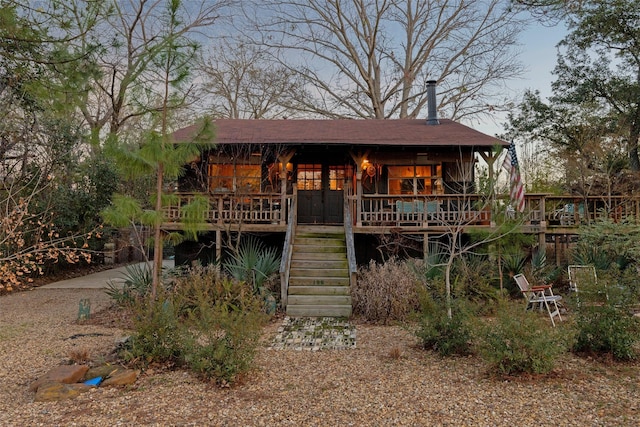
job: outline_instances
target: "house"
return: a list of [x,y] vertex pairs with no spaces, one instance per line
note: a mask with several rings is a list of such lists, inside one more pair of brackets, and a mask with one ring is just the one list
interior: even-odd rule
[[[208,196],[207,232],[201,241],[177,247],[177,261],[187,261],[203,253],[203,248],[211,248],[210,258],[219,258],[229,235],[240,233],[257,234],[283,249],[281,272],[281,301],[289,315],[322,316],[348,316],[351,312],[350,288],[356,279],[356,263],[366,262],[372,255],[372,236],[406,235],[417,236],[426,253],[430,238],[442,238],[453,229],[490,228],[495,226],[490,200],[475,191],[474,164],[480,157],[492,165],[507,143],[450,120],[438,120],[432,116],[428,119],[381,120],[215,120],[215,146],[187,167],[187,173],[178,186],[179,202],[167,207],[165,229],[180,230],[181,206],[198,195]],[[561,246],[577,229],[576,224],[600,210],[601,199],[588,200],[529,193],[522,223],[522,231],[538,235],[541,245],[549,241]],[[633,215],[639,211],[640,203],[620,198],[615,210]],[[573,210],[572,224],[555,220],[559,213],[580,204],[584,216],[577,217],[579,209]],[[177,131],[174,136],[176,142],[187,141],[199,128],[194,125]]]
[[[224,240],[229,233],[244,232],[278,236],[283,247],[282,298],[289,314],[346,315],[350,313],[349,285],[355,278],[356,259],[366,259],[356,252],[357,241],[364,236],[393,233],[409,233],[423,235],[428,243],[429,233],[443,233],[452,222],[464,221],[467,226],[491,226],[491,213],[478,208],[479,196],[474,194],[474,166],[478,155],[492,162],[506,143],[456,122],[433,119],[397,120],[215,120],[215,148],[202,153],[201,158],[191,164],[178,187],[181,202],[167,208],[167,229],[180,229],[181,205],[197,194],[208,194],[211,208],[207,216],[210,241],[207,246],[215,248],[216,258],[221,255]],[[177,142],[188,140],[198,129],[196,124],[175,132],[174,137]]]
[[[212,217],[213,222],[253,224],[277,224],[281,226],[249,227],[258,231],[282,231],[287,222],[286,212],[293,201],[296,205],[296,223],[301,224],[341,225],[344,221],[344,204],[348,201],[357,232],[377,232],[380,226],[399,226],[416,227],[430,221],[426,214],[438,212],[443,216],[452,216],[451,204],[443,204],[442,200],[459,198],[460,193],[470,197],[474,190],[474,165],[478,155],[494,161],[497,147],[505,147],[505,142],[449,120],[440,120],[438,125],[429,125],[423,120],[412,120],[215,120],[216,149],[203,154],[203,158],[191,165],[179,188],[181,192],[207,193],[227,200]],[[176,141],[184,140],[198,128],[194,125],[175,132]],[[437,208],[429,202],[439,202]],[[411,205],[418,200],[424,204]]]

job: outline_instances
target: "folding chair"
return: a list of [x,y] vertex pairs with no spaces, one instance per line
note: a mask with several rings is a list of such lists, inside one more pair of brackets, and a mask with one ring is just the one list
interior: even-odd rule
[[604,300],[608,300],[608,293],[605,285],[604,289],[599,289],[598,287],[596,270],[594,266],[588,265],[569,265],[568,267],[569,289],[576,293],[576,299],[579,306],[581,302],[579,294],[581,292],[586,292],[587,300],[602,300],[604,295]]
[[553,294],[552,287],[551,285],[531,286],[526,278],[523,274],[519,274],[513,277],[526,300],[527,304],[525,310],[537,307],[541,310],[545,308],[551,320],[553,327],[555,327],[554,317],[558,317],[561,322],[562,320],[559,308],[557,304],[562,298],[561,296]]

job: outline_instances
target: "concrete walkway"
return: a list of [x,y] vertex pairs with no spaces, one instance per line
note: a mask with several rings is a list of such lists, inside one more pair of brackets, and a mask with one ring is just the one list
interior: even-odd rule
[[[125,266],[102,271],[84,276],[52,283],[39,287],[43,289],[104,289],[108,287],[109,283],[120,284],[124,283],[126,271],[126,266]],[[174,260],[165,260],[163,263],[163,267],[168,268],[174,268]],[[146,266],[146,263],[140,263],[141,265]]]

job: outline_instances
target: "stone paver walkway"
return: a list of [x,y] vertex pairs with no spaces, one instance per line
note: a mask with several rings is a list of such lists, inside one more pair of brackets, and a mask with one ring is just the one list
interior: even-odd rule
[[352,349],[356,348],[356,330],[355,326],[350,324],[348,320],[341,318],[323,317],[325,318],[297,318],[285,317],[283,324],[279,327],[276,335],[269,349],[291,349],[301,351],[335,350],[346,349]]

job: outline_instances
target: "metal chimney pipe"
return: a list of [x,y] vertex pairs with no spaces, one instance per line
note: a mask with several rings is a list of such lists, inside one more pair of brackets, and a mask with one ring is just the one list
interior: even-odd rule
[[436,92],[436,80],[428,80],[427,83],[427,100],[428,114],[426,124],[429,125],[440,125],[437,115]]

